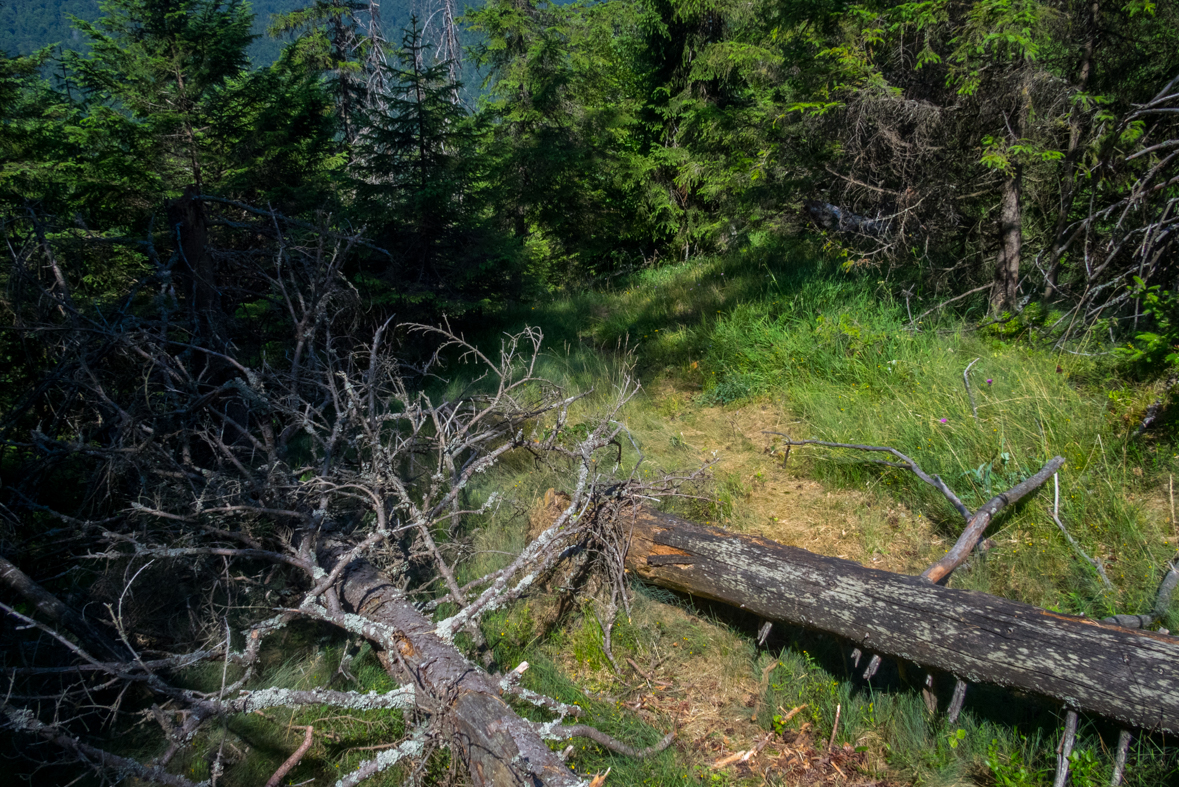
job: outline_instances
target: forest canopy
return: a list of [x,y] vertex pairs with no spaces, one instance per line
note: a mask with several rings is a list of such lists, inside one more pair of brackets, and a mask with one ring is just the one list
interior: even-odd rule
[[[298,213],[330,207],[335,222],[362,223],[373,240],[408,231],[413,247],[448,246],[436,259],[460,288],[492,268],[505,278],[461,298],[474,303],[559,287],[657,261],[738,247],[756,234],[819,228],[850,266],[879,267],[917,286],[912,297],[954,296],[993,281],[989,298],[995,314],[1040,302],[1078,306],[1085,326],[1112,319],[1168,278],[1176,33],[1174,4],[1057,4],[1032,2],[853,4],[490,3],[468,9],[447,1],[411,22],[399,9],[329,0],[270,16],[269,31],[286,49],[271,66],[252,70],[246,52],[261,39],[253,12],[282,11],[234,2],[149,3],[105,2],[101,16],[73,25],[87,48],[6,55],[3,187],[9,204],[33,199],[45,215],[70,215],[100,231],[139,230],[160,205],[194,184],[200,191]],[[439,214],[433,227],[410,206],[426,202]],[[419,185],[400,182],[403,159]],[[117,203],[118,223],[103,213]],[[418,298],[440,295],[426,284]]]

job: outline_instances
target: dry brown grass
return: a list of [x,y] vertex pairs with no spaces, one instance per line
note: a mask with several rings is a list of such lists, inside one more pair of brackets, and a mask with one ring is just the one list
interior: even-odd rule
[[1166,482],[1155,486],[1139,496],[1140,509],[1145,520],[1152,523],[1161,531],[1164,542],[1173,546],[1179,545],[1179,522],[1176,518],[1176,488],[1179,484],[1173,476],[1169,476]]
[[950,545],[936,533],[928,520],[874,490],[831,489],[809,477],[806,466],[794,459],[784,466],[780,458],[769,454],[774,439],[764,431],[788,432],[800,426],[777,402],[764,401],[742,406],[720,407],[691,407],[686,393],[663,383],[648,392],[654,407],[667,421],[654,432],[638,429],[649,442],[672,441],[660,432],[668,432],[699,461],[715,459],[715,475],[740,491],[722,525],[821,554],[853,560],[867,566],[902,573],[917,573],[934,560]]
[[[715,738],[746,743],[761,731],[750,719],[752,704],[757,697],[758,683],[751,671],[752,649],[747,641],[730,629],[677,606],[637,597],[632,617],[636,629],[644,633],[632,658],[650,680],[626,665],[619,678],[634,690],[622,703],[658,729],[678,729],[678,737],[689,749],[703,751],[708,741]],[[566,663],[575,679],[602,680],[603,674],[589,675],[584,664],[569,663],[566,657]]]
[[[717,524],[823,554],[854,560],[872,567],[904,573],[920,572],[948,546],[927,521],[876,490],[832,489],[808,476],[807,464],[793,460],[784,466],[780,457],[771,455],[772,437],[764,431],[786,431],[799,425],[781,405],[771,401],[728,407],[693,406],[689,393],[664,384],[649,390],[642,404],[632,410],[628,423],[651,460],[669,469],[715,459],[714,474],[733,495],[731,514]],[[755,748],[767,735],[754,716],[775,711],[757,706],[764,690],[757,670],[757,647],[731,628],[679,606],[636,595],[629,623],[638,634],[630,649],[615,647],[621,672],[616,675],[604,660],[595,665],[576,656],[566,635],[543,648],[568,678],[594,696],[627,710],[659,730],[675,729],[688,758],[705,767],[732,753]],[[753,758],[738,777],[754,773],[782,785],[811,777],[808,766],[824,754],[809,747],[810,757],[790,759],[780,745]],[[566,605],[559,625],[553,614],[560,605],[554,593],[533,600],[533,620],[541,626],[596,626],[596,622]],[[529,516],[529,538],[533,538],[556,514],[560,500],[551,491],[539,499]],[[837,772],[820,763],[817,773],[834,777]]]

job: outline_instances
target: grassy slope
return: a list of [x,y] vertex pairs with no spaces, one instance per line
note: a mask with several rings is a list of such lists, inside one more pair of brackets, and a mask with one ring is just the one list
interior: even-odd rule
[[[955,575],[952,583],[1063,611],[1094,616],[1149,610],[1158,581],[1176,548],[1168,486],[1178,461],[1169,438],[1132,439],[1129,434],[1156,390],[1122,379],[1110,355],[1057,353],[1031,346],[1012,325],[1004,326],[1007,337],[966,332],[951,317],[908,332],[905,304],[891,298],[887,284],[819,263],[813,248],[768,245],[728,256],[641,272],[608,291],[587,291],[530,306],[506,316],[503,325],[542,325],[554,351],[549,374],[573,386],[599,385],[629,351],[638,365],[647,393],[629,409],[629,423],[648,457],[665,467],[683,467],[715,456],[719,507],[691,512],[698,518],[896,571],[917,572],[937,558],[958,534],[962,522],[942,498],[905,472],[864,464],[859,454],[797,448],[784,468],[766,428],[800,437],[895,446],[944,479],[974,508],[1060,453],[1068,462],[1060,474],[1060,516],[1087,553],[1104,559],[1113,587],[1106,589],[1092,568],[1072,551],[1050,518],[1051,485],[1000,519],[988,534],[996,546],[983,564]],[[932,783],[990,783],[1000,774],[1016,783],[1043,783],[1053,762],[1055,710],[976,688],[957,732],[926,716],[920,696],[899,676],[886,676],[883,691],[852,681],[845,654],[831,643],[787,631],[768,681],[759,680],[771,658],[751,645],[746,624],[714,609],[698,619],[708,630],[698,646],[711,655],[672,663],[664,674],[695,676],[695,670],[728,672],[731,689],[715,695],[730,706],[719,723],[680,731],[692,750],[677,760],[680,773],[756,739],[753,729],[741,729],[741,693],[762,694],[761,729],[773,713],[806,702],[814,731],[829,735],[836,705],[842,706],[840,740],[865,746],[881,775]],[[566,677],[617,696],[629,692],[583,642],[571,659],[569,637],[592,635],[597,624],[588,616],[553,640],[520,650],[517,657],[548,653]],[[1109,757],[1097,756],[1117,732],[1091,721],[1073,783],[1108,780]],[[1128,783],[1157,784],[1173,778],[1174,753],[1147,739]],[[591,751],[583,766],[626,768],[622,781],[667,778],[667,766],[640,767]],[[709,697],[684,692],[691,712],[649,717],[661,729],[699,713]],[[627,640],[637,661],[662,658],[654,641],[641,635]],[[513,482],[527,500],[549,482],[522,468]],[[652,631],[651,620],[688,614],[649,600],[643,632]],[[963,368],[977,357],[971,376],[978,411],[975,418],[962,379]]]
[[[909,333],[904,304],[892,300],[886,285],[815,264],[811,249],[775,247],[643,272],[616,290],[556,299],[509,316],[507,325],[528,321],[543,327],[558,357],[549,371],[574,386],[589,387],[628,346],[636,358],[648,395],[631,409],[631,418],[664,465],[718,451],[722,459],[720,494],[730,505],[725,521],[740,528],[770,527],[765,502],[768,474],[781,469],[768,457],[751,462],[752,455],[774,449],[764,428],[833,441],[889,445],[909,454],[929,472],[941,474],[972,508],[1031,473],[1055,453],[1068,460],[1060,475],[1060,516],[1087,552],[1105,559],[1115,589],[1105,589],[1091,568],[1072,553],[1049,516],[1051,488],[1003,518],[989,534],[999,545],[982,571],[957,579],[979,589],[1078,614],[1100,615],[1146,610],[1176,538],[1166,488],[1179,463],[1169,439],[1132,439],[1129,434],[1156,391],[1120,378],[1110,356],[1055,353],[1014,340],[963,332],[950,320]],[[927,520],[930,539],[952,539],[960,529],[960,518],[939,495],[903,471],[864,465],[859,455],[820,449],[794,450],[784,482],[799,476],[860,494],[855,507],[875,506],[866,519],[888,521],[888,508]],[[971,377],[979,415],[975,419],[962,379],[963,368],[977,357]],[[897,535],[864,533],[870,555]],[[913,568],[928,555],[913,554]]]

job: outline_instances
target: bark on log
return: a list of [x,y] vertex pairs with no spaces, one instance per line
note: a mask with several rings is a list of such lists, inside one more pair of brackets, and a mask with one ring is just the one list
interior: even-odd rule
[[855,562],[824,556],[764,539],[704,527],[646,508],[635,515],[626,568],[652,584],[737,606],[759,616],[840,635],[863,649],[942,669],[963,680],[1007,686],[1062,701],[1073,707],[1149,730],[1179,731],[1179,639],[1148,631],[1135,631],[1095,620],[1059,614],[979,592],[941,587],[924,579],[863,567]]
[[[453,724],[458,754],[463,760],[476,787],[515,787],[523,783],[535,787],[582,787],[586,783],[567,767],[556,752],[551,751],[532,725],[516,714],[501,698],[502,689],[495,679],[466,659],[457,649],[434,633],[435,625],[413,607],[409,600],[366,560],[357,560],[340,576],[339,594],[344,610],[393,630],[393,642],[376,643],[386,648],[389,671],[402,680],[409,680],[418,686],[419,694],[434,695],[450,706],[434,709],[448,714]],[[320,563],[330,572],[337,556],[320,553]],[[411,673],[406,676],[398,661]],[[371,638],[371,632],[355,632]]]

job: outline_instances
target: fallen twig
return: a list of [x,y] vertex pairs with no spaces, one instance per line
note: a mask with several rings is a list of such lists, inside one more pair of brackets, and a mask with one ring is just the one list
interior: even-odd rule
[[971,512],[938,476],[926,473],[912,459],[891,447],[841,443],[817,440],[793,440],[790,436],[780,432],[766,430],[762,433],[784,437],[786,445],[798,446],[809,445],[888,453],[901,460],[901,464],[884,461],[878,463],[894,467],[903,467],[912,471],[916,476],[942,493],[967,521],[967,526],[955,544],[942,559],[930,566],[921,576],[935,583],[945,580],[966,558],[973,549],[997,513],[1004,508],[1015,503],[1040,486],[1064,464],[1064,457],[1057,456],[1050,460],[1034,475],[1006,491],[994,497],[976,512]]
[[762,699],[769,684],[769,675],[779,665],[780,661],[773,661],[763,669],[759,685],[759,689],[753,713],[751,716],[751,721],[756,721],[761,705]]
[[901,464],[883,461],[878,463],[894,467],[902,467],[911,470],[916,476],[942,493],[947,499],[964,518],[969,520],[973,514],[937,475],[932,476],[926,473],[909,457],[890,447],[839,443],[816,440],[793,440],[790,436],[780,432],[766,430],[762,433],[784,437],[786,446],[793,446],[816,445],[834,448],[843,448],[863,451],[888,453],[901,460]]
[[1172,374],[1167,380],[1164,386],[1163,390],[1147,409],[1142,420],[1134,434],[1135,437],[1139,437],[1153,424],[1162,408],[1163,404],[1173,388],[1179,383],[1179,375]]
[[784,723],[790,720],[800,712],[810,706],[805,703],[791,709],[790,711],[785,713],[781,718],[781,722]]
[[673,684],[656,679],[651,675],[641,669],[632,658],[628,657],[625,660],[637,674],[649,683],[666,687],[671,687]]
[[911,331],[916,330],[919,321],[926,316],[945,307],[950,304],[971,295],[991,288],[992,284],[987,284],[967,291],[942,302],[920,314],[915,318],[910,315],[910,323],[907,329]]
[[305,733],[304,741],[295,751],[275,772],[266,783],[266,787],[278,787],[282,780],[289,772],[295,768],[313,744],[313,726],[309,725],[302,727],[295,726],[294,729],[303,729]]
[[605,783],[612,769],[611,765],[604,773],[596,775],[592,778],[588,787],[602,787]]

